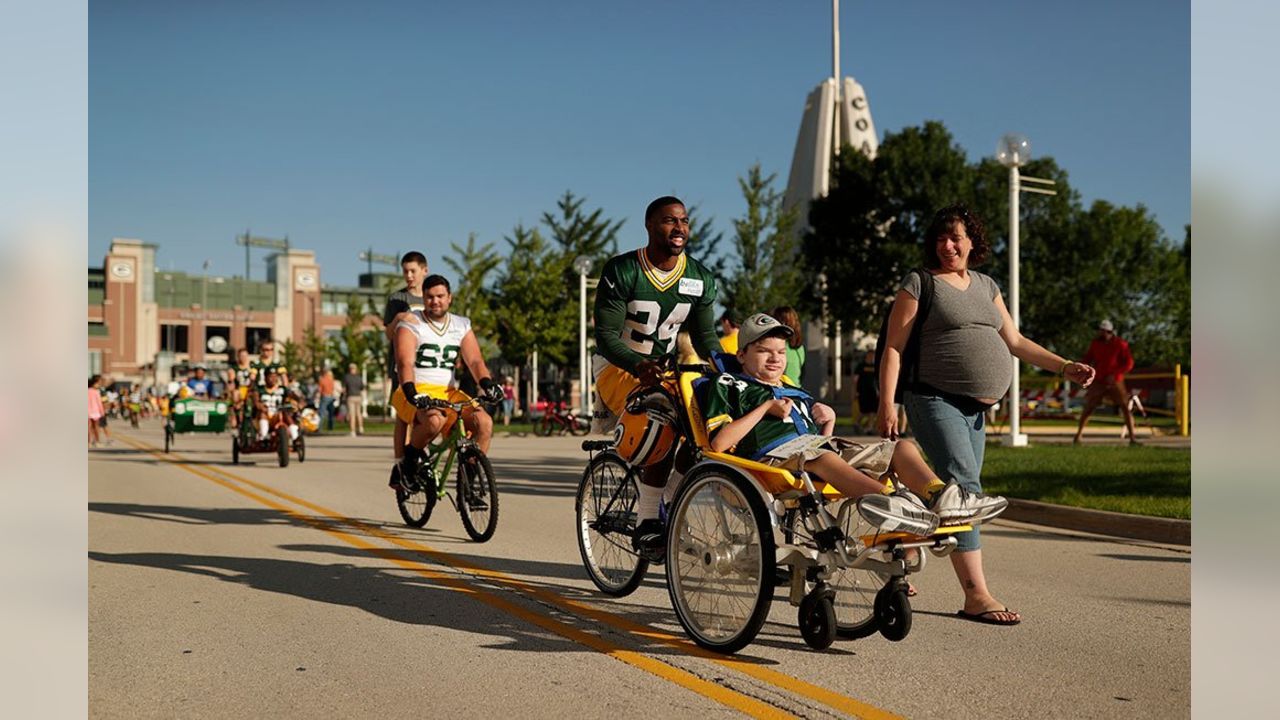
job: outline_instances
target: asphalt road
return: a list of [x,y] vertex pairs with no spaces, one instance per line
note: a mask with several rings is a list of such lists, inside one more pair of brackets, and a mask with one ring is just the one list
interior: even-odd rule
[[89,451],[89,703],[92,717],[521,717],[628,718],[741,716],[972,718],[1187,717],[1190,713],[1190,554],[1187,548],[1160,547],[998,521],[983,531],[987,572],[996,593],[1025,617],[1017,628],[983,626],[953,617],[963,600],[946,560],[935,559],[917,576],[913,630],[900,644],[874,636],[815,652],[803,645],[793,609],[780,591],[764,629],[754,643],[730,659],[706,654],[686,639],[672,611],[660,567],[635,594],[621,600],[601,597],[582,570],[575,538],[573,498],[585,459],[577,438],[498,437],[491,452],[502,495],[499,530],[489,543],[473,544],[447,504],[420,531],[401,524],[387,480],[390,438],[311,437],[307,462],[282,469],[266,454],[232,466],[227,435],[182,435],[166,456],[157,422],[136,431],[118,427],[116,445]]

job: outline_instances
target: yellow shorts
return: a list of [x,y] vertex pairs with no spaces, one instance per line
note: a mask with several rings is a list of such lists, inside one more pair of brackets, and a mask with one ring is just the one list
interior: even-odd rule
[[614,416],[620,417],[623,413],[627,396],[640,385],[639,379],[635,376],[620,368],[611,364],[606,364],[595,377],[597,397]]
[[[417,383],[415,387],[418,393],[427,395],[433,398],[445,400],[456,403],[462,403],[471,400],[470,396],[457,389],[452,389],[445,386]],[[401,388],[397,387],[391,398],[391,403],[396,412],[397,417],[404,422],[411,425],[418,409],[406,399]],[[448,423],[443,430],[448,430]]]
[[235,389],[235,394],[234,399],[238,402],[242,402],[247,399],[249,388],[248,386],[241,386]]

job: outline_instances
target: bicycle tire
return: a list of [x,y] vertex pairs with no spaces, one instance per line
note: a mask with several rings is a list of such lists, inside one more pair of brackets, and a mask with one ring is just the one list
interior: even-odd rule
[[613,452],[603,452],[596,455],[585,469],[577,491],[575,506],[579,550],[587,574],[599,590],[609,596],[622,597],[631,594],[641,583],[650,564],[632,549],[631,540],[635,525],[635,507],[638,497],[638,488],[629,467]]
[[542,418],[535,420],[532,426],[532,431],[535,436],[544,437],[550,436],[551,432],[550,422],[545,414]]
[[289,463],[290,446],[287,433],[283,428],[277,428],[277,445],[278,463],[281,468],[287,467]]
[[590,422],[582,419],[576,415],[571,415],[569,421],[568,428],[571,435],[576,436],[586,436],[590,431]]
[[434,485],[428,490],[423,489],[420,479],[412,482],[406,491],[404,483],[399,483],[400,467],[398,463],[392,467],[392,478],[397,484],[395,491],[398,511],[402,519],[408,526],[419,528],[424,527],[429,520],[437,501],[436,489]]
[[461,453],[457,473],[457,499],[458,509],[464,528],[471,539],[477,542],[485,542],[491,538],[496,530],[499,516],[499,495],[490,460],[477,449],[468,449]]

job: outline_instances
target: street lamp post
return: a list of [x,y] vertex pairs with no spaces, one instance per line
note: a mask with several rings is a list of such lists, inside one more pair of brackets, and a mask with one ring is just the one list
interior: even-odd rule
[[588,276],[593,264],[592,258],[586,256],[578,256],[574,261],[573,266],[579,275],[579,296],[580,312],[579,335],[579,376],[580,412],[584,415],[590,413],[590,387],[589,372],[587,354],[587,300]]
[[[1023,181],[1052,187],[1055,181],[1021,175],[1019,168],[1031,159],[1031,143],[1025,136],[1009,132],[998,141],[996,159],[1009,169],[1009,310],[1015,328],[1020,328],[1020,277],[1019,273],[1020,195],[1022,191],[1051,195],[1056,195],[1055,191],[1042,187],[1024,186]],[[1005,444],[1013,447],[1023,447],[1028,445],[1028,436],[1020,431],[1020,364],[1016,356],[1012,358],[1013,374],[1009,397],[1010,432]]]

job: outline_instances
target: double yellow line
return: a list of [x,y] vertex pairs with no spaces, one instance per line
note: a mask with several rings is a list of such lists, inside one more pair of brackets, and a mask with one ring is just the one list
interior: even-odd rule
[[[898,716],[854,699],[751,662],[712,653],[681,638],[557,594],[442,551],[399,536],[250,479],[209,465],[197,463],[128,437],[117,435],[124,442],[197,476],[217,484],[265,506],[291,516],[346,543],[527,622],[650,673],[752,717],[765,718],[789,718],[793,715],[765,702],[617,644],[603,636],[588,633],[559,620],[522,607],[496,593],[451,574],[441,572],[420,561],[407,559],[394,550],[370,542],[362,536],[373,537],[431,560],[435,564],[459,570],[575,616],[586,618],[643,640],[657,642],[693,657],[707,660],[767,684],[850,715],[871,720],[891,720]],[[313,514],[304,513],[277,500],[288,502]],[[343,530],[344,526],[358,532],[359,536]]]

